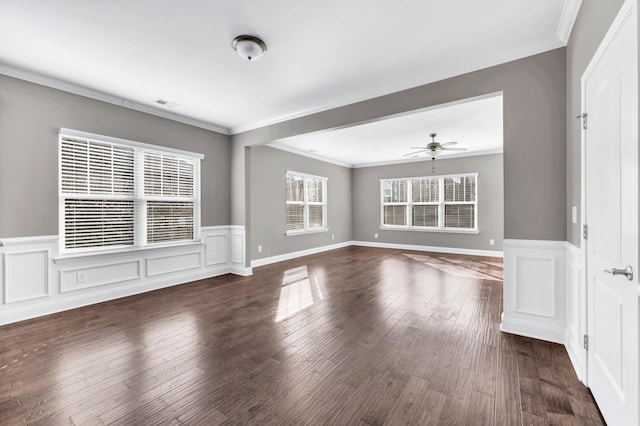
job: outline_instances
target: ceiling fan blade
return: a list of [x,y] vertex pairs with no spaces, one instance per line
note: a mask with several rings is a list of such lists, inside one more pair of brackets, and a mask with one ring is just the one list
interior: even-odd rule
[[426,149],[422,149],[422,150],[402,155],[405,156],[410,156],[415,155],[426,151],[430,151]]
[[451,145],[455,145],[458,143],[454,141],[449,141],[451,142],[448,142],[441,144],[441,147],[449,146]]
[[465,151],[468,149],[466,148],[453,148],[443,147],[442,150],[451,151]]
[[417,147],[413,146],[415,147],[411,147],[408,149],[420,149],[422,150],[427,149],[425,146]]

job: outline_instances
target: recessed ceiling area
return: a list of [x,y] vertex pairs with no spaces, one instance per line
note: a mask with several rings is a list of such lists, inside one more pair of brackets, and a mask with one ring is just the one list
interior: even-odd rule
[[467,148],[464,152],[442,152],[437,159],[442,159],[502,152],[503,148],[503,99],[501,94],[488,97],[465,100],[367,123],[344,128],[296,136],[273,142],[267,145],[280,149],[350,167],[358,167],[414,161],[425,161],[426,154],[406,155],[419,150],[410,148],[424,146],[431,141],[429,133],[437,133],[435,140],[442,143],[453,141],[457,142],[454,148]]
[[[99,1],[73,0],[2,0],[0,6],[0,73],[227,133],[234,133],[391,93],[564,46],[581,0],[540,0],[534,1],[476,0],[440,1],[406,0],[398,2],[362,0],[328,0],[312,2],[295,0],[245,1],[199,0],[184,2],[173,0],[121,0]],[[258,62],[240,59],[230,44],[240,34],[259,36],[267,45],[267,52]],[[158,98],[168,103],[163,106],[157,103]]]

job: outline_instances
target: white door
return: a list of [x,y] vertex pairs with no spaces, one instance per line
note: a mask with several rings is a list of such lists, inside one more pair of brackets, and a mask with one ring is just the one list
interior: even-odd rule
[[[586,241],[587,281],[588,383],[605,419],[609,425],[638,425],[638,249],[638,189],[637,26],[635,5],[627,1],[583,76],[583,103],[587,117],[587,128],[584,132],[585,150],[585,222],[588,226],[588,237]],[[633,276],[626,275],[621,272],[633,269]]]

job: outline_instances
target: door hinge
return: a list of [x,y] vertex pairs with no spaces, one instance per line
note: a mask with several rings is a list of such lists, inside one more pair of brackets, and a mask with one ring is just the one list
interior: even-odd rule
[[583,113],[579,115],[575,118],[581,118],[582,120],[582,128],[586,130],[587,128],[587,113]]
[[583,237],[586,241],[588,238],[588,227],[585,223],[585,225],[583,225]]
[[584,334],[586,335],[583,335],[583,345],[584,349],[588,351],[589,349],[589,342],[588,335]]

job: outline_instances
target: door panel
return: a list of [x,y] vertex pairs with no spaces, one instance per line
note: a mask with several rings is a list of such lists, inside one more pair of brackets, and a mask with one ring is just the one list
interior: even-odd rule
[[637,276],[630,282],[625,276],[608,273],[612,268],[623,269],[628,265],[638,272],[638,230],[637,67],[637,27],[635,6],[627,2],[588,69],[583,78],[583,93],[588,125],[584,133],[585,149],[585,222],[590,229],[586,243],[587,313],[587,328],[589,336],[588,363],[588,383],[605,419],[611,425],[638,425],[638,284]]

